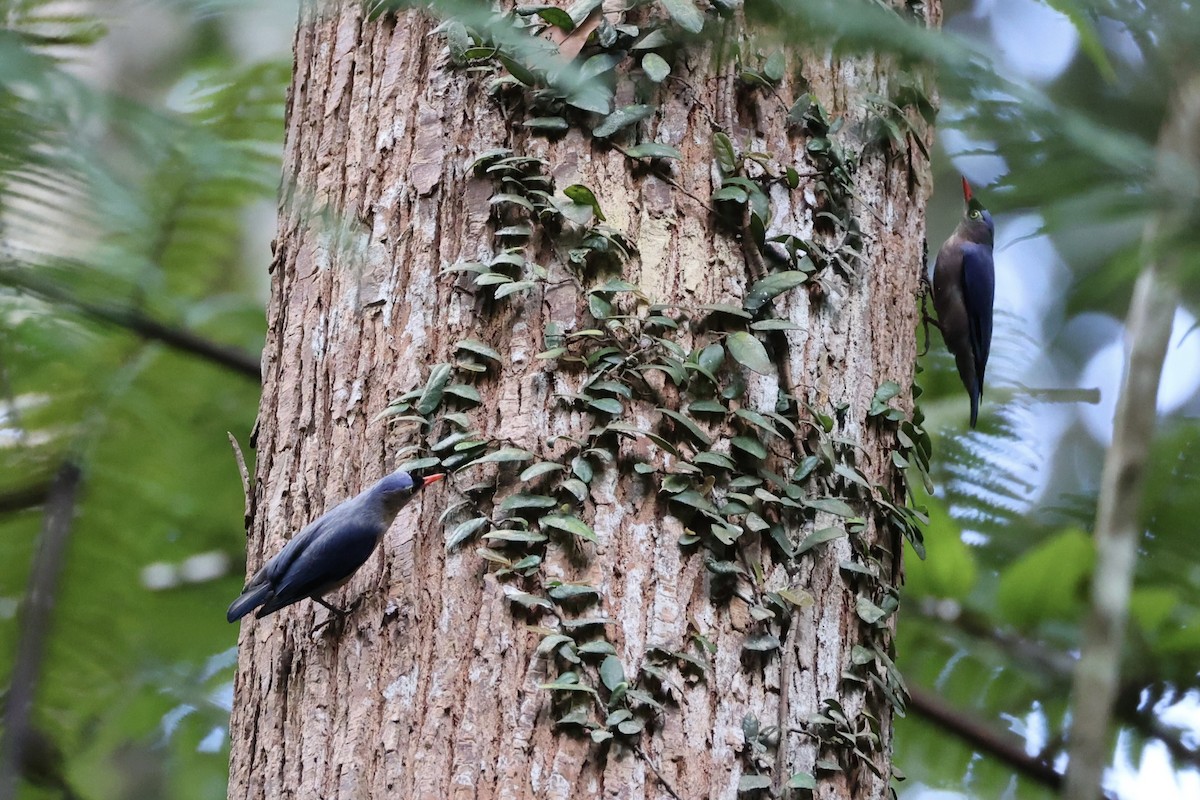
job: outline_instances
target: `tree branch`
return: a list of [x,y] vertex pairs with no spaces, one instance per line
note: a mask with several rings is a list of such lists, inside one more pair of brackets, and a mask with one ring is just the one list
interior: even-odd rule
[[69,307],[94,320],[125,329],[143,338],[160,342],[176,350],[200,357],[256,381],[261,381],[261,366],[258,358],[240,348],[212,341],[186,329],[169,326],[131,309],[100,304],[78,298],[52,283],[23,275],[11,267],[0,268],[0,281],[18,290],[52,303]]
[[908,708],[964,741],[976,749],[992,756],[1030,778],[1056,791],[1060,790],[1063,776],[1050,764],[1026,753],[1023,739],[955,708],[938,696],[923,689],[910,685]]
[[29,484],[18,488],[0,491],[0,514],[12,513],[36,507],[42,505],[45,501],[52,485],[50,481],[44,480],[36,483]]
[[[967,635],[988,641],[1029,668],[1056,680],[1067,681],[1077,662],[1067,653],[1049,648],[1035,641],[1002,630],[988,621],[983,615],[965,611],[955,616],[933,614],[918,608],[917,613],[934,622],[953,625]],[[1160,741],[1177,761],[1200,769],[1200,750],[1187,745],[1188,731],[1164,723],[1151,711],[1138,711],[1138,701],[1146,687],[1141,681],[1128,683],[1121,688],[1119,696],[1127,699],[1116,704],[1115,715],[1121,722],[1145,736]]]
[[[1119,668],[1141,531],[1140,508],[1150,447],[1156,427],[1157,392],[1177,304],[1177,290],[1172,282],[1181,256],[1171,246],[1175,233],[1192,222],[1178,212],[1162,210],[1147,225],[1143,248],[1145,263],[1135,286],[1127,321],[1128,359],[1114,420],[1112,442],[1107,452],[1102,475],[1095,528],[1096,562],[1092,586],[1092,599],[1072,690],[1068,769],[1065,800],[1092,800],[1098,795],[1105,769],[1111,759],[1110,726],[1119,680]],[[1180,159],[1200,163],[1200,140],[1191,141],[1200,125],[1200,78],[1194,78],[1180,93],[1159,141],[1159,181],[1170,187],[1172,170],[1178,172]]]
[[16,656],[9,687],[2,731],[0,735],[0,800],[11,800],[16,797],[21,758],[30,732],[30,716],[59,578],[67,549],[81,476],[80,468],[69,459],[59,468],[46,499],[46,509],[38,547],[25,597]]

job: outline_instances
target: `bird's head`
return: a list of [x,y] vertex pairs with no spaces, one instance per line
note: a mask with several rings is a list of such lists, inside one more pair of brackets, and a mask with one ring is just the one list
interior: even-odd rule
[[970,185],[964,176],[962,180],[964,199],[967,205],[965,217],[960,224],[960,228],[965,238],[971,241],[991,246],[994,242],[994,224],[990,213],[977,198],[973,197]]
[[373,489],[381,498],[388,509],[397,511],[401,508],[421,489],[444,478],[444,473],[433,474],[422,478],[416,477],[405,471],[397,470],[379,481]]

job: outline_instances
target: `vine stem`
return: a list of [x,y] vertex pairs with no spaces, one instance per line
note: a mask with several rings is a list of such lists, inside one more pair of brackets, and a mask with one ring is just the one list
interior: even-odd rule
[[637,743],[632,744],[633,751],[644,764],[649,768],[659,782],[671,797],[675,800],[683,800],[670,783],[657,767],[653,761],[643,750]]

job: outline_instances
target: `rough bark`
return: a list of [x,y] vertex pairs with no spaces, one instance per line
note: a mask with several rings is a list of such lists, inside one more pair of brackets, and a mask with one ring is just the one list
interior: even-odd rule
[[[580,182],[594,188],[611,224],[637,246],[623,276],[656,301],[739,303],[754,269],[735,237],[718,231],[706,200],[720,183],[713,165],[713,131],[807,173],[806,137],[786,130],[780,100],[738,88],[735,66],[699,45],[678,66],[670,97],[648,125],[646,139],[672,144],[684,153],[669,185],[574,128],[552,142],[513,126],[476,79],[452,67],[431,17],[410,11],[393,20],[368,22],[357,2],[301,12],[289,105],[285,165],[300,201],[283,204],[273,269],[248,570],[253,571],[301,524],[397,465],[393,453],[411,437],[372,419],[396,396],[424,382],[430,364],[452,360],[454,343],[469,336],[496,347],[506,363],[477,383],[486,403],[471,414],[479,430],[541,454],[562,452],[552,436],[586,431],[591,420],[557,403],[556,394],[578,391],[579,376],[536,359],[547,321],[582,327],[586,307],[572,286],[538,288],[516,302],[492,303],[460,276],[438,274],[447,265],[492,255],[491,185],[467,170],[474,155],[501,146],[549,160],[558,187]],[[879,719],[882,747],[872,758],[884,777],[890,770],[891,711],[842,680],[860,634],[855,592],[837,566],[853,556],[849,539],[835,540],[788,572],[765,545],[749,549],[771,586],[801,586],[816,600],[793,616],[782,652],[747,658],[740,645],[753,624],[741,599],[713,600],[703,555],[679,548],[682,526],[648,483],[610,468],[591,485],[597,545],[582,564],[551,553],[545,573],[599,586],[608,635],[628,669],[636,670],[650,647],[684,650],[694,629],[717,645],[707,681],[692,682],[639,741],[643,755],[556,730],[548,693],[537,686],[552,676],[525,618],[515,612],[493,570],[469,548],[447,554],[437,519],[455,487],[426,491],[402,513],[378,552],[333,601],[361,603],[342,631],[309,634],[326,612],[307,602],[242,627],[232,731],[230,798],[320,797],[505,798],[669,797],[734,797],[747,762],[741,721],[748,712],[784,730],[774,784],[826,757],[801,730],[825,698],[836,698],[854,716],[868,703]],[[778,313],[802,326],[788,334],[782,381],[815,408],[847,405],[837,433],[861,443],[859,466],[872,481],[897,489],[899,478],[889,460],[895,433],[865,417],[874,391],[886,379],[910,386],[915,355],[916,293],[921,266],[928,167],[878,152],[865,152],[854,182],[866,256],[856,276],[824,275],[821,294],[797,290],[777,300]],[[894,67],[883,58],[808,57],[794,62],[832,115],[849,118],[842,142],[861,150],[866,94],[888,95]],[[773,230],[808,237],[813,230],[813,193],[773,187]],[[887,780],[860,768],[822,775],[817,797],[887,797]],[[772,409],[781,377],[749,375],[751,403]],[[897,536],[872,522],[864,538],[898,554]],[[342,224],[336,237],[311,212],[328,207]],[[552,281],[565,273],[544,246]]]

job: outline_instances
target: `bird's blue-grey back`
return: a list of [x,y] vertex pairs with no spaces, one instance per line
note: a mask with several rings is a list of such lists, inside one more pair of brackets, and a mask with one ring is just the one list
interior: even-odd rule
[[228,609],[227,618],[231,623],[258,607],[256,616],[260,617],[311,596],[318,596],[340,585],[368,559],[400,507],[387,501],[393,498],[408,499],[414,483],[406,473],[393,473],[353,498],[344,501],[302,529],[251,578],[242,594]]
[[968,215],[939,250],[934,269],[934,302],[942,335],[947,347],[954,356],[961,380],[969,395],[971,428],[976,425],[992,338],[995,280],[992,247],[994,231],[990,214],[971,198],[968,191]]

